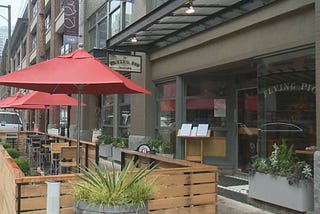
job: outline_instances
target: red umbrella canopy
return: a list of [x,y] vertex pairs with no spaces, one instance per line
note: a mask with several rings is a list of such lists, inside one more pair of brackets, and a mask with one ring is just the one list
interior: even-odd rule
[[0,84],[14,87],[23,88],[51,93],[82,94],[120,94],[141,93],[150,94],[150,92],[107,66],[83,49],[79,49],[71,53],[63,55],[57,57],[28,67],[20,70],[0,77]]
[[21,93],[17,93],[13,95],[5,98],[1,100],[0,101],[0,108],[7,108],[8,105],[18,99],[22,97],[24,95]]
[[21,109],[28,110],[37,110],[46,109],[50,109],[50,106],[49,108],[44,105],[17,105],[11,106],[10,104],[7,108]]
[[18,99],[11,103],[10,107],[16,108],[15,107],[31,105],[44,105],[42,106],[56,105],[54,106],[60,105],[77,106],[78,104],[78,100],[71,97],[65,94],[51,94],[43,92],[35,91],[33,91]]

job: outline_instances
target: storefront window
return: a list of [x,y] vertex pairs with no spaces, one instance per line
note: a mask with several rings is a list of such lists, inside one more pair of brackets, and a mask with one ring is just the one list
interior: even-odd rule
[[102,114],[103,120],[103,133],[108,135],[113,136],[114,115],[114,95],[104,95],[103,98]]
[[158,126],[161,127],[174,127],[175,125],[175,110],[176,100],[175,102],[176,96],[176,86],[175,82],[171,83],[168,83],[162,84],[158,86],[159,96],[159,101],[158,99],[159,108],[158,106],[159,111]]
[[176,135],[175,125],[176,103],[176,82],[167,82],[169,83],[164,83],[157,85],[158,92],[157,105],[158,112],[157,123],[157,136],[161,138],[166,145],[166,153],[175,153]]
[[309,49],[265,58],[258,61],[258,90],[259,104],[258,127],[260,143],[266,147],[267,156],[273,151],[273,144],[279,144],[284,140],[288,145],[292,145],[295,150],[303,150],[316,145],[316,129],[315,90],[315,56],[314,49]]
[[119,117],[120,119],[119,124],[120,136],[123,137],[128,137],[130,133],[131,116],[130,106],[131,102],[131,95],[127,94],[123,94],[125,95],[119,95],[119,112],[120,110]]
[[187,89],[186,94],[186,122],[191,123],[195,126],[202,124],[208,124],[210,128],[217,127],[226,127],[226,111],[225,82],[221,81],[199,80],[197,81],[191,80],[186,80]]

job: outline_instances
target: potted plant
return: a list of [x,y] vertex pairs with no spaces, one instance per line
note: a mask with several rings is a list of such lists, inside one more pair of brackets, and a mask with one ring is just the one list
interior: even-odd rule
[[304,161],[299,161],[295,155],[293,149],[293,147],[287,148],[286,141],[283,140],[279,147],[276,143],[274,146],[274,150],[269,158],[263,158],[256,156],[253,159],[252,170],[249,177],[249,197],[268,202],[302,212],[308,211],[313,209],[313,178],[311,166]]
[[128,146],[128,138],[118,137],[119,138],[114,138],[113,142],[112,143],[112,160],[121,162],[121,150],[119,149],[123,148],[127,148]]
[[127,162],[122,171],[116,171],[114,167],[111,171],[101,168],[97,165],[93,163],[93,170],[86,168],[80,169],[80,174],[77,175],[81,181],[74,183],[74,189],[73,194],[76,200],[73,213],[79,214],[90,213],[107,213],[111,214],[122,213],[140,213],[147,214],[147,209],[146,200],[155,192],[155,184],[154,179],[148,179],[148,175],[150,175],[157,165],[152,165],[137,169],[137,165],[132,160]]
[[112,149],[113,137],[112,137],[108,135],[101,135],[97,137],[97,142],[99,145],[99,156],[106,158],[108,158],[112,157]]
[[171,142],[167,141],[159,134],[158,134],[156,138],[153,138],[148,141],[149,146],[154,150],[160,155],[161,155],[173,158],[173,146]]

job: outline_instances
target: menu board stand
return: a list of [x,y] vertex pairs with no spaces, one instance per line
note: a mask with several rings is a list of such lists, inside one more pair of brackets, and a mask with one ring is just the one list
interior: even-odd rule
[[[204,139],[210,138],[211,132],[210,130],[207,131],[207,135],[205,136],[192,136],[190,132],[190,136],[180,135],[181,131],[179,128],[178,132],[177,137],[184,138],[185,150],[185,160],[198,162],[203,163],[203,153],[204,155],[203,148]],[[200,154],[189,154],[190,150],[190,143],[191,139],[192,141],[197,140],[201,141],[200,142]]]

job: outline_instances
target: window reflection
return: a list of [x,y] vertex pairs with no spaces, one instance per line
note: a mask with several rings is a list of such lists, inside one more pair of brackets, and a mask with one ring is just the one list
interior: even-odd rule
[[104,104],[104,125],[112,125],[115,123],[113,122],[114,118],[113,108],[114,102],[114,96],[112,95],[105,95]]
[[192,123],[195,127],[199,124],[209,124],[209,127],[226,127],[226,110],[225,87],[225,83],[222,81],[213,81],[200,79],[202,81],[186,80],[187,87],[186,108],[186,117],[187,123]]
[[316,142],[316,128],[315,119],[316,115],[315,104],[315,70],[314,49],[305,50],[266,58],[259,61],[258,66],[259,88],[259,125],[258,129],[261,143],[265,144],[267,148],[267,156],[273,151],[273,143],[279,143],[286,138],[288,146],[293,145],[294,149],[303,150],[307,147],[315,146]]

